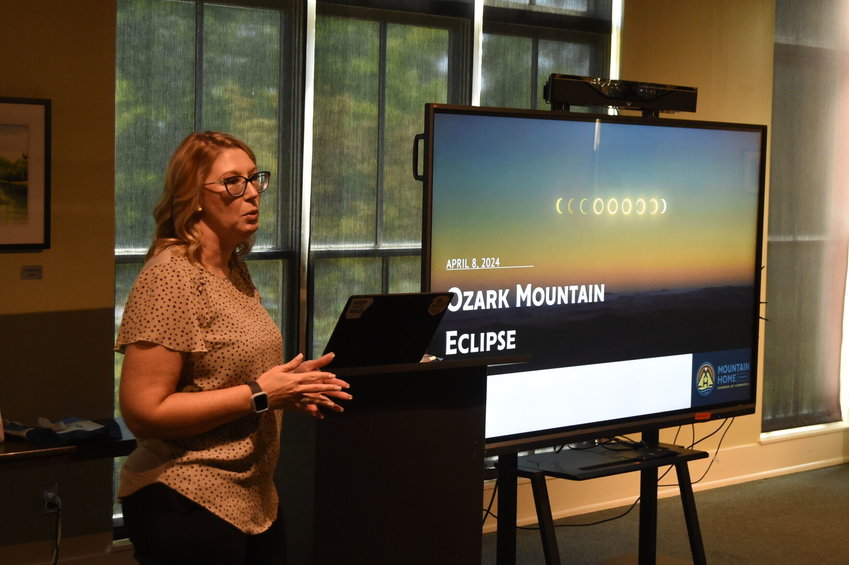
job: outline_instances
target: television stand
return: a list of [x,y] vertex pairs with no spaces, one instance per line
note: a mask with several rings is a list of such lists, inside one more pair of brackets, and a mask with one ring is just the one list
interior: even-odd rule
[[[546,476],[578,481],[640,471],[640,504],[638,565],[652,565],[656,564],[657,510],[657,476],[659,467],[673,465],[676,470],[692,557],[694,565],[705,565],[706,561],[688,466],[689,461],[706,458],[709,453],[667,444],[660,444],[649,435],[646,447],[624,448],[611,450],[602,446],[518,457],[514,454],[500,455],[498,461],[499,482],[498,521],[498,565],[515,565],[516,477],[524,477],[530,480],[532,488],[546,565],[561,564],[546,482]],[[511,477],[514,488],[510,489]]]

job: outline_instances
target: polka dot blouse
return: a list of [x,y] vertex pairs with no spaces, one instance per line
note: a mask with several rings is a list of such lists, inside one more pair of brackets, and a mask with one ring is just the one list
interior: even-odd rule
[[[191,263],[180,248],[172,247],[159,253],[148,262],[138,277],[127,301],[115,349],[122,352],[126,345],[142,341],[155,343],[186,354],[177,389],[183,392],[205,391],[242,385],[282,362],[282,339],[279,329],[262,306],[245,264],[241,261],[228,278],[216,277],[199,265]],[[279,411],[268,411],[261,414],[252,414],[195,437],[169,440],[139,438],[138,445],[122,468],[119,496],[127,496],[150,483],[161,482],[208,509],[246,533],[255,534],[266,530],[277,516],[277,496],[273,478],[279,451],[281,415]]]

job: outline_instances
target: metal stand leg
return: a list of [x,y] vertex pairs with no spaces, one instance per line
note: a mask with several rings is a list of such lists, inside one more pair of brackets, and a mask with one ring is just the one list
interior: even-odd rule
[[496,561],[497,565],[516,565],[516,534],[518,454],[499,455],[497,464],[498,472],[498,499],[497,503],[498,517],[496,540],[497,540],[497,550]]
[[657,512],[657,466],[640,470],[640,504],[639,527],[639,542],[638,565],[656,565]]
[[687,462],[680,462],[675,464],[679,487],[692,555],[694,565],[706,565],[706,558],[695,503],[689,471]]
[[521,474],[529,478],[531,482],[544,556],[546,565],[561,565],[557,540],[553,520],[545,475],[542,470],[537,472],[522,472]]
[[[640,469],[640,508],[638,565],[656,565],[657,518],[657,479],[658,471],[657,467]],[[646,446],[650,448],[657,447],[659,442],[659,430],[648,430],[642,433],[642,439]]]

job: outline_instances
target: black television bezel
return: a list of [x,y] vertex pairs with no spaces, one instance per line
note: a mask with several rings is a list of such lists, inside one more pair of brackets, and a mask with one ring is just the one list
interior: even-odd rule
[[485,439],[485,453],[494,456],[584,441],[636,433],[655,438],[660,429],[752,414],[756,412],[761,348],[761,310],[765,208],[767,126],[756,124],[648,117],[457,105],[431,103],[425,105],[425,129],[423,137],[423,160],[422,291],[430,291],[432,219],[432,180],[434,117],[440,113],[466,114],[568,121],[623,123],[726,130],[742,130],[759,132],[761,138],[757,211],[757,240],[753,267],[756,303],[752,305],[754,318],[752,342],[752,361],[750,397],[747,401],[724,402],[714,405],[648,414],[613,420],[608,420],[533,431]]

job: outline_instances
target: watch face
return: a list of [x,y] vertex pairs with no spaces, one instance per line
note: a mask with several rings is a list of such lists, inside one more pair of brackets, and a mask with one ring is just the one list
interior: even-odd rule
[[254,407],[255,412],[262,412],[267,410],[269,406],[267,394],[263,392],[252,395],[252,400]]

